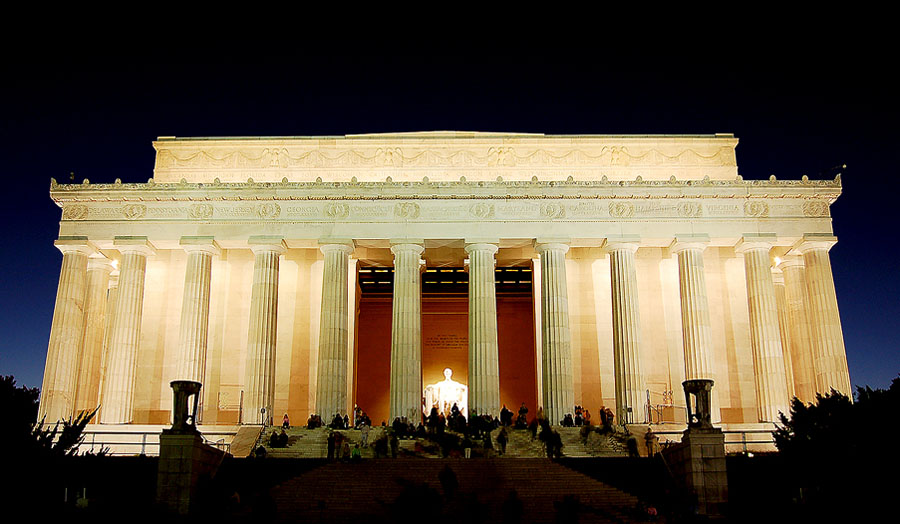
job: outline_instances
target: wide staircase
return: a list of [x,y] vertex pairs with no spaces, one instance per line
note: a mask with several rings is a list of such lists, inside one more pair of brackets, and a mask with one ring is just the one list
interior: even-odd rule
[[[528,523],[575,522],[588,523],[631,522],[639,503],[636,497],[544,458],[522,458],[518,460],[488,459],[461,459],[427,460],[416,458],[364,460],[356,463],[333,462],[281,483],[271,490],[275,520],[282,522],[348,522],[359,523],[416,521],[439,522],[505,522],[512,521]],[[451,470],[458,486],[456,490],[444,488],[441,478],[444,467]]]
[[[319,428],[311,430],[302,427],[292,427],[285,431],[288,436],[288,446],[281,448],[268,446],[268,440],[274,430],[280,432],[280,428],[267,427],[261,434],[258,444],[266,448],[268,457],[291,458],[325,458],[327,454],[327,446],[328,428]],[[614,435],[591,432],[586,441],[581,438],[580,428],[554,427],[560,434],[563,445],[562,454],[567,457],[617,457],[627,455],[624,446],[620,439]],[[539,439],[532,439],[530,431],[509,429],[508,433],[508,443],[504,458],[546,458],[546,450]],[[399,456],[412,455],[439,458],[440,454],[427,440],[401,439],[399,443]],[[369,446],[360,446],[362,458],[374,458],[374,451],[371,444],[383,434],[384,428],[376,426],[371,428],[368,439]],[[362,435],[359,430],[339,430],[344,437],[349,440],[351,448],[357,443],[361,442]],[[492,433],[494,450],[499,451],[500,447],[496,440],[499,429]]]

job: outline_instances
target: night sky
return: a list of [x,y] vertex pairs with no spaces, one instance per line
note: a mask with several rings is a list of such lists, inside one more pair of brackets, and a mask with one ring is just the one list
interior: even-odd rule
[[280,57],[202,64],[128,61],[109,57],[84,60],[71,55],[65,63],[8,63],[0,90],[0,122],[4,236],[0,298],[0,375],[13,374],[21,385],[41,386],[61,258],[52,241],[57,237],[60,211],[49,198],[49,178],[68,183],[70,171],[95,183],[146,182],[152,175],[154,152],[150,142],[158,136],[285,136],[440,130],[535,132],[550,134],[685,134],[734,133],[740,140],[737,152],[739,172],[746,179],[833,178],[842,163],[843,194],[832,207],[833,229],[839,240],[831,255],[852,383],[886,388],[900,370],[900,300],[898,219],[897,84],[884,73],[822,60],[772,72],[763,68],[716,70],[717,60],[703,66],[677,64],[669,69],[645,66],[638,71],[614,71],[604,61],[587,59],[588,55],[565,62],[538,55],[508,60],[474,60],[450,55],[367,59],[317,56]]

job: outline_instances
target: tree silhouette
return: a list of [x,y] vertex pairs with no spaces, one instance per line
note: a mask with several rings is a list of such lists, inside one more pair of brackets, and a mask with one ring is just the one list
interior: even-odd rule
[[900,377],[893,379],[890,389],[857,388],[856,402],[834,390],[824,395],[818,394],[814,403],[805,404],[796,398],[792,400],[789,417],[782,413],[780,417],[781,425],[773,434],[775,443],[783,458],[787,472],[798,491],[798,502],[811,512],[832,517],[839,514],[851,513],[857,516],[882,510],[891,496],[887,487],[895,484],[898,454],[894,449],[899,428],[897,415],[900,411]]

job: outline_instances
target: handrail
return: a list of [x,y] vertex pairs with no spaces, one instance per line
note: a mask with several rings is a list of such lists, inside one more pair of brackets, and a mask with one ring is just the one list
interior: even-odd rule
[[[775,441],[771,430],[763,430],[750,429],[746,430],[721,430],[726,436],[724,446],[730,446],[740,445],[744,453],[748,453],[748,445],[759,444],[769,444],[774,445]],[[657,435],[682,435],[684,431],[672,430],[661,430],[652,432]],[[759,440],[748,440],[747,434],[769,434],[770,438]],[[727,435],[741,435],[740,441],[730,440],[727,439]]]

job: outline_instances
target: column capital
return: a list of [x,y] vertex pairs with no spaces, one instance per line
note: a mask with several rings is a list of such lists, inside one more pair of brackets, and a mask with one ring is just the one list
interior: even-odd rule
[[88,237],[70,236],[61,236],[59,239],[54,241],[54,246],[64,254],[82,254],[89,256],[97,252],[96,246],[86,239]]
[[220,247],[215,241],[213,236],[182,236],[179,243],[186,253],[197,252],[206,253],[216,257],[222,253]]
[[408,242],[396,243],[392,243],[390,250],[391,250],[392,254],[396,255],[400,253],[412,253],[416,255],[421,255],[424,251],[423,245],[416,243]]
[[493,255],[498,252],[498,245],[494,243],[482,242],[474,242],[470,243],[467,243],[465,247],[465,251],[468,255],[474,251],[484,251],[488,252]]
[[570,239],[566,238],[536,238],[533,243],[534,249],[540,254],[541,254],[547,251],[560,251],[564,253],[568,252]]
[[804,262],[802,256],[791,252],[778,260],[776,267],[782,271],[789,268],[800,267],[800,268],[804,267]]
[[792,250],[796,250],[801,255],[809,251],[818,250],[822,250],[829,251],[837,242],[837,237],[830,234],[810,234],[808,233],[803,235],[803,238],[795,244]]
[[122,254],[131,253],[140,254],[146,256],[151,256],[156,254],[156,250],[152,243],[148,241],[147,236],[115,236],[113,244]]
[[254,254],[263,253],[276,253],[280,256],[286,252],[287,248],[282,237],[278,236],[250,236],[248,239],[248,243],[251,250]]
[[88,271],[97,270],[105,271],[110,274],[115,268],[113,261],[98,253],[89,256],[87,269]]
[[767,252],[772,248],[776,240],[776,234],[744,234],[734,248],[736,253],[741,254],[749,251],[758,250],[764,250]]
[[610,236],[606,238],[604,246],[606,250],[610,252],[617,251],[629,251],[633,253],[639,249],[641,240],[639,236],[629,235],[619,235],[617,236]]
[[676,254],[682,251],[693,249],[703,251],[706,247],[710,240],[709,236],[705,234],[682,234],[676,235],[669,248],[671,252]]
[[319,247],[322,252],[326,254],[330,252],[342,252],[348,255],[352,254],[355,248],[355,241],[348,239],[319,239]]

